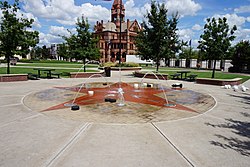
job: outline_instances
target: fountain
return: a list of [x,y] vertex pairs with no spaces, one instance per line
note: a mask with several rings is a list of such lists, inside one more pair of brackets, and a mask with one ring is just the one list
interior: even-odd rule
[[[105,85],[108,83],[106,78],[104,77],[102,76],[104,75],[98,74],[94,74],[89,77],[88,77],[87,81],[85,81],[86,82],[82,83],[80,87],[76,93],[72,102],[73,103],[67,103],[63,105],[71,107],[71,110],[79,110],[80,108],[76,103],[75,105],[75,101],[83,87],[84,85],[85,87],[85,89],[89,89],[89,87],[87,83],[88,80],[92,79],[91,78],[99,76],[99,77],[104,78],[105,82],[102,84]],[[91,96],[93,96],[94,92],[95,91],[88,91],[88,95]]]
[[[111,92],[103,97],[105,102],[108,102],[113,103],[117,102],[117,106],[121,107],[125,106],[125,102],[124,93],[125,93],[122,87],[121,72],[121,67],[119,67],[119,74],[118,89],[116,90],[111,91],[110,88],[110,84],[109,87],[109,92]],[[157,85],[155,89],[159,89],[164,94],[165,102],[164,106],[169,107],[174,107],[177,105],[169,103],[165,90],[160,82],[159,77],[153,72],[147,72],[143,77],[140,82],[141,83],[134,83],[133,87],[134,87],[133,93],[134,92],[141,92],[141,89],[149,88],[153,88],[154,87],[153,84],[145,83],[143,82],[145,77],[149,74],[153,74],[157,80]],[[88,89],[88,83],[87,81],[94,77],[99,77],[104,78],[106,84],[107,83],[108,83],[107,79],[100,74],[93,74],[83,83],[82,83],[80,87],[76,93],[72,102],[64,104],[64,106],[68,106],[71,107],[71,110],[78,110],[80,109],[79,105],[78,105],[75,103],[76,99],[83,88],[85,85],[85,89]],[[93,89],[90,93],[90,91],[88,91],[88,95],[92,97],[94,93]],[[131,95],[134,97],[138,99],[138,101],[140,100],[141,96],[135,95]],[[166,79],[160,74],[164,80],[166,83]]]
[[[180,88],[171,88],[168,84],[167,80],[160,81],[159,77],[154,72],[147,72],[141,80],[126,82],[122,81],[121,72],[119,70],[119,77],[117,82],[114,82],[114,76],[109,82],[109,79],[100,74],[94,74],[84,80],[85,81],[75,86],[65,87],[55,87],[51,89],[32,93],[24,100],[25,105],[37,111],[43,112],[49,115],[56,115],[65,118],[95,122],[102,122],[129,123],[136,123],[162,121],[183,118],[197,115],[206,111],[214,104],[213,98],[209,96],[189,90]],[[153,74],[157,80],[153,82],[144,81],[148,74]],[[73,111],[79,111],[77,112],[69,112],[69,107]],[[100,77],[94,80],[93,77]],[[35,100],[39,103],[34,103]]]
[[[170,104],[167,98],[166,92],[165,92],[161,83],[160,82],[159,78],[154,72],[150,71],[151,72],[148,72],[143,76],[141,80],[141,84],[139,85],[143,85],[143,81],[145,77],[149,74],[153,74],[157,80],[158,81],[158,85],[160,85],[160,88],[164,94],[165,100],[166,100],[166,104],[163,104],[167,107],[173,107],[177,106],[174,104]],[[168,83],[165,81],[167,81],[163,75],[161,74],[160,74],[162,78],[163,78],[166,83]]]

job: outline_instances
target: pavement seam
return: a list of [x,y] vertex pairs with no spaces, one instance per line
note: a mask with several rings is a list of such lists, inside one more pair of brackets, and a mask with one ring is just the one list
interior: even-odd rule
[[73,137],[71,137],[69,141],[59,150],[57,152],[52,158],[45,166],[48,167],[52,166],[55,161],[71,146],[79,137],[90,125],[93,125],[90,123],[86,123],[84,124],[83,124],[79,130],[78,129],[77,133],[74,134]]
[[195,165],[191,162],[192,161],[188,159],[187,156],[183,155],[185,154],[181,152],[179,148],[176,148],[178,147],[174,145],[173,142],[171,142],[169,138],[153,123],[150,124],[160,133],[160,134],[174,149],[176,152],[180,154],[183,159],[184,157],[184,159],[190,166],[195,167]]
[[2,125],[0,125],[0,128],[2,128],[11,124],[16,123],[18,122],[27,120],[33,118],[43,115],[39,113],[38,114],[29,116],[27,117],[17,119],[9,122]]

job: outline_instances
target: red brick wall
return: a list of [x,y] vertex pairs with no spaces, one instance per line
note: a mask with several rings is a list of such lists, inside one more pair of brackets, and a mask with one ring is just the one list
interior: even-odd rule
[[78,73],[76,76],[76,73],[70,73],[70,78],[87,78],[95,74],[97,74],[96,76],[92,76],[96,78],[96,77],[100,77],[100,75],[105,76],[104,72],[99,72],[93,73],[95,72],[91,72],[89,73]]
[[197,78],[196,81],[196,83],[203,84],[217,85],[221,86],[228,85],[237,85],[241,84],[241,79],[235,80],[236,79],[228,80],[229,79],[224,80],[212,79],[207,78],[209,79],[201,78]]
[[8,74],[4,75],[0,75],[0,82],[6,82],[21,81],[27,81],[28,79],[28,75],[27,74],[23,74],[17,75],[18,74],[10,75],[12,74],[6,75]]
[[[143,73],[137,72],[137,70],[134,74],[135,77],[143,78],[145,74]],[[167,74],[163,74],[163,78],[161,75],[157,74],[156,74],[158,78],[164,80],[164,77],[166,81],[168,79],[168,75]],[[146,78],[153,79],[157,79],[154,74],[148,74],[144,77]]]

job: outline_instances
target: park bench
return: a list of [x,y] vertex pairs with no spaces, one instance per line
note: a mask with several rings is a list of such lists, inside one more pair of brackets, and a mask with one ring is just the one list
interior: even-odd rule
[[[52,79],[52,76],[57,76],[57,78],[60,78],[61,73],[59,72],[52,71],[51,73],[47,73],[47,77],[50,78],[51,77]],[[50,75],[51,75],[51,76],[50,77]]]
[[33,80],[38,80],[38,75],[37,74],[29,73],[28,74],[28,79]]
[[175,73],[177,74],[173,74],[169,75],[173,78],[171,79],[179,79],[179,78],[181,74],[179,73]]
[[191,74],[187,76],[186,79],[190,81],[194,81],[196,79],[197,75],[195,74]]

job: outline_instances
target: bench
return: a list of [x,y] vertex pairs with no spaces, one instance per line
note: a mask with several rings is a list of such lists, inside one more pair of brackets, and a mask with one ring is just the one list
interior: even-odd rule
[[60,78],[61,73],[59,72],[52,71],[51,73],[51,76],[49,76],[50,74],[48,72],[47,75],[48,78],[53,76],[53,75],[58,77],[56,78]]
[[179,76],[182,74],[177,73],[175,74],[173,74],[169,75],[173,78],[171,79],[179,79]]
[[28,73],[28,79],[33,80],[38,80],[38,75],[36,74]]
[[194,81],[198,75],[194,74],[191,74],[185,78],[190,81]]

